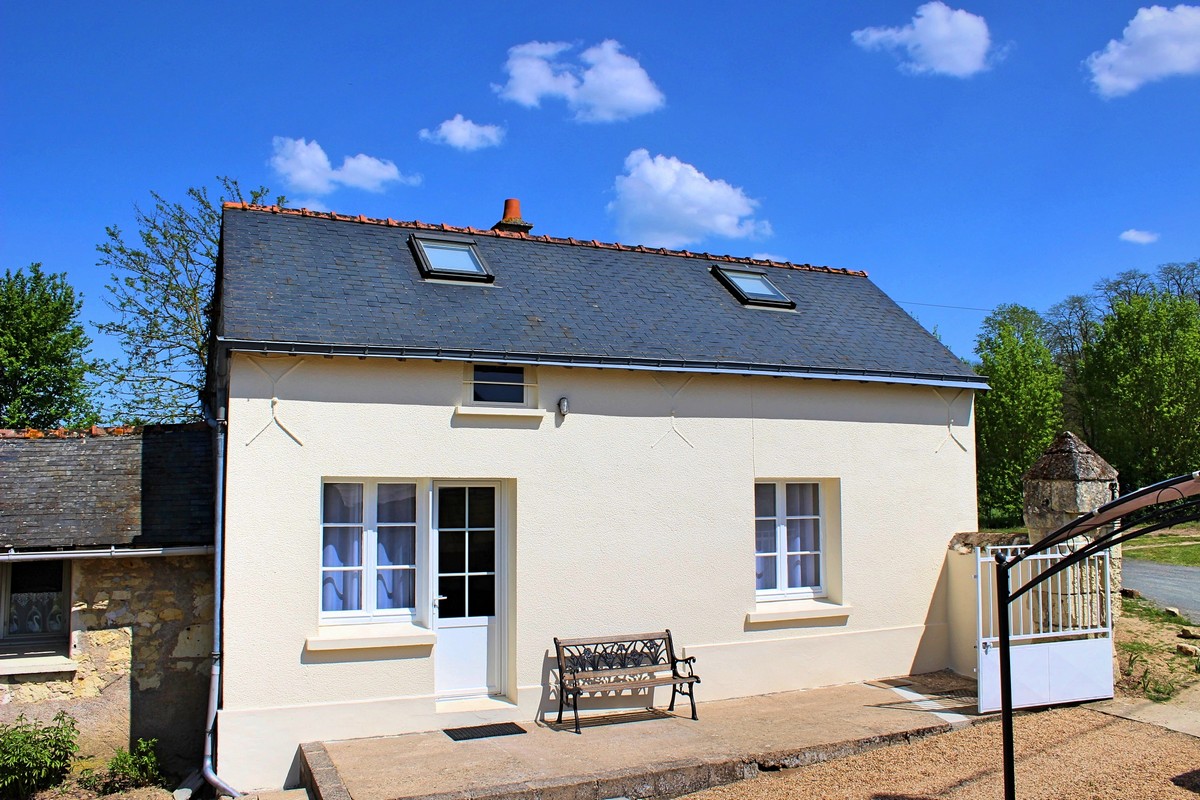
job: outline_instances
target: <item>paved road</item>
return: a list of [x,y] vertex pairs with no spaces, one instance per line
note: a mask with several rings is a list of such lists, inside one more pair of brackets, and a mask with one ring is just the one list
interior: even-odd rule
[[1159,604],[1178,608],[1182,614],[1200,625],[1200,567],[1189,567],[1164,564],[1149,561],[1124,558],[1123,563],[1122,583],[1126,587],[1135,589]]

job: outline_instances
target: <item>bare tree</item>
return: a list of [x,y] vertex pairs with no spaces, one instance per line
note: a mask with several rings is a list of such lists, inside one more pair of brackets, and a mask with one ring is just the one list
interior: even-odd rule
[[101,332],[118,337],[125,359],[108,366],[116,408],[109,411],[130,422],[169,422],[195,420],[201,416],[200,399],[207,363],[212,295],[219,249],[222,201],[259,203],[269,192],[264,186],[250,191],[247,199],[235,179],[219,176],[219,198],[212,200],[206,187],[188,188],[185,202],[172,202],[156,192],[151,192],[153,203],[148,211],[136,206],[137,236],[131,244],[117,226],[106,227],[107,240],[97,248],[101,256],[98,264],[112,270],[106,304],[118,314],[118,320],[95,323]]
[[1157,270],[1157,281],[1161,289],[1169,294],[1179,297],[1186,297],[1200,301],[1200,259],[1189,262],[1173,262],[1160,265]]
[[1110,312],[1118,302],[1128,302],[1135,297],[1143,296],[1153,291],[1156,287],[1155,280],[1150,274],[1138,269],[1130,269],[1120,273],[1114,278],[1107,278],[1099,280],[1094,286],[1094,290]]
[[1072,295],[1050,307],[1046,315],[1046,339],[1056,362],[1063,372],[1063,414],[1067,428],[1077,432],[1087,441],[1091,441],[1094,428],[1090,405],[1084,395],[1084,388],[1080,378],[1085,350],[1095,339],[1099,329],[1101,316],[1098,311],[1094,298],[1083,295]]

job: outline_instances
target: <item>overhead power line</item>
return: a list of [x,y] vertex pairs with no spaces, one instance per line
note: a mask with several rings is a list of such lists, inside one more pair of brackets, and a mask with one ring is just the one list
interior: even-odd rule
[[968,310],[984,312],[991,312],[993,309],[940,304],[925,303],[912,301],[897,300],[896,302],[902,305],[911,305],[963,310]]

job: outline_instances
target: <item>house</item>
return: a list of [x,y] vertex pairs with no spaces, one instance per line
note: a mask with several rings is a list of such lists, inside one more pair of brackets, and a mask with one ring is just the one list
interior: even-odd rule
[[[533,720],[556,703],[551,679],[553,638],[670,629],[687,655],[697,656],[701,701],[941,669],[950,664],[944,560],[949,537],[976,524],[973,393],[986,385],[859,271],[533,235],[515,208],[490,230],[265,207],[225,205],[208,392],[226,438],[222,690],[216,770],[239,790],[295,783],[300,742],[404,733],[486,722]],[[586,708],[648,702],[627,697],[584,699]]]
[[81,754],[102,760],[139,738],[158,738],[160,758],[168,769],[182,774],[200,766],[213,632],[213,489],[212,432],[202,424],[106,429],[95,427],[85,432],[0,430],[0,665],[0,723],[9,723],[19,715],[45,720],[64,709],[80,721]]

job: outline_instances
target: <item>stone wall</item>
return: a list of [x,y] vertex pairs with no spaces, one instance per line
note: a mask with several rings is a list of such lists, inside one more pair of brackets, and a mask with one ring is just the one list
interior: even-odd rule
[[[1063,431],[1023,476],[1024,494],[1024,520],[1029,532],[1031,542],[1035,542],[1085,513],[1090,512],[1115,499],[1118,494],[1117,471],[1072,432]],[[1109,549],[1110,592],[1114,598],[1118,597],[1122,583],[1122,551],[1119,545]],[[1118,599],[1111,604],[1112,623],[1116,621],[1121,612],[1121,604]],[[1112,528],[1105,528],[1097,533],[1106,532]]]
[[160,758],[168,769],[181,774],[200,765],[212,642],[213,601],[211,556],[82,559],[71,562],[71,629],[70,656],[77,666],[75,672],[0,676],[0,722],[9,722],[22,713],[31,718],[48,719],[61,708],[77,718],[81,730],[81,756],[98,761],[106,760],[117,746],[127,747],[137,738],[158,738]]

